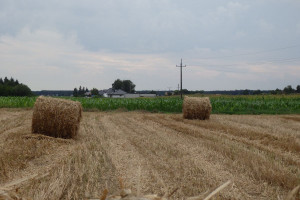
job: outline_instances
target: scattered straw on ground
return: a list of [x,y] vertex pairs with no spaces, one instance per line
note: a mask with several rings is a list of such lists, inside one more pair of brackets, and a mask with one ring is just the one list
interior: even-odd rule
[[[78,137],[74,140],[67,140],[36,135],[31,134],[31,121],[32,111],[28,110],[22,111],[11,109],[0,113],[0,120],[4,120],[6,125],[0,127],[0,188],[10,185],[8,192],[16,193],[18,197],[29,199],[84,199],[93,198],[100,199],[104,190],[108,189],[107,198],[114,194],[120,195],[119,177],[124,180],[124,188],[129,188],[133,194],[155,194],[160,198],[175,191],[168,199],[184,199],[190,197],[206,198],[229,179],[233,182],[210,199],[233,199],[281,200],[299,198],[300,152],[300,132],[299,115],[259,116],[211,115],[210,120],[204,121],[182,119],[182,114],[155,114],[134,112],[112,113],[84,113]],[[39,175],[31,178],[35,174]],[[144,195],[135,195],[139,197]]]

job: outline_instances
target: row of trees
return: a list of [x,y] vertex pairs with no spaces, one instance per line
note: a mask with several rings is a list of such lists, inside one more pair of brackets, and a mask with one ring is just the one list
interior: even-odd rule
[[4,79],[0,78],[0,96],[32,96],[33,94],[31,90],[27,85],[20,83],[19,82],[17,79],[15,80],[11,77],[9,80],[6,76]]
[[[186,89],[183,89],[182,92],[184,94],[204,94],[202,93],[209,94],[218,94],[237,95],[257,95],[269,93],[272,94],[289,94],[300,93],[300,85],[297,85],[296,89],[292,88],[291,84],[287,86],[283,88],[285,89],[281,90],[279,89],[266,91],[256,90],[251,90],[247,89],[243,90],[225,91],[208,91],[204,92],[203,90],[197,91],[199,90],[194,91],[190,91]],[[180,90],[175,90],[174,93],[175,95],[179,95],[180,94]],[[171,93],[167,94],[170,95],[171,95]]]
[[[277,88],[276,90],[272,90],[271,89],[270,94],[289,94],[300,93],[300,85],[297,85],[296,89],[295,89],[291,87],[293,86],[289,85],[287,86],[282,90],[281,90]],[[243,91],[243,95],[251,95],[251,94],[255,95],[259,95],[263,93],[261,90],[257,90],[251,91],[246,89],[246,90]]]
[[84,95],[88,92],[91,92],[91,95],[99,95],[99,93],[98,89],[94,88],[90,91],[87,87],[81,87],[81,86],[77,89],[78,88],[74,88],[73,92],[73,96],[76,97],[82,97],[87,95]]
[[[251,90],[247,89],[243,90],[227,91],[206,91],[200,90],[190,91],[186,89],[183,89],[182,92],[184,94],[204,94],[202,93],[209,94],[216,94],[216,93],[232,95],[258,95],[267,93],[274,94],[287,94],[300,93],[300,85],[297,85],[296,89],[295,89],[291,87],[293,86],[289,85],[282,90],[279,89],[267,91],[255,90]],[[134,93],[135,91],[135,85],[132,81],[128,80],[124,80],[116,79],[112,85],[112,89],[116,90],[120,89],[128,93]],[[82,87],[80,85],[79,89],[75,88],[73,92],[73,96],[77,97],[86,96],[84,93],[89,92],[88,88]],[[92,96],[93,95],[99,95],[99,93],[98,89],[94,88],[90,91]],[[170,92],[167,92],[167,95],[178,95],[180,94],[180,90],[175,90],[174,93]],[[156,94],[158,93],[152,90],[149,94]]]
[[74,88],[73,92],[73,96],[76,97],[80,97],[85,96],[85,93],[90,91],[87,89],[89,88],[81,87],[80,85],[79,89],[75,88]]
[[[205,91],[201,90],[190,91],[186,89],[182,89],[182,93],[185,94],[203,94],[204,92]],[[179,95],[180,94],[180,90],[175,90],[174,93],[174,95]],[[169,94],[170,96],[170,91]]]
[[0,85],[14,86],[19,85],[19,81],[17,79],[15,80],[11,77],[9,80],[6,76],[4,79],[0,78]]
[[300,93],[300,85],[297,85],[296,89],[295,89],[291,87],[293,86],[289,85],[287,86],[282,90],[281,90],[277,88],[276,90],[272,90],[271,93],[272,94],[287,94]]

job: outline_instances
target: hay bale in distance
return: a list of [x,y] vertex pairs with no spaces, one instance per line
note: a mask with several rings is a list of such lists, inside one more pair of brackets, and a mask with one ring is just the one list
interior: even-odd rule
[[184,97],[183,106],[183,117],[186,119],[198,119],[202,120],[209,119],[212,108],[210,101],[211,100],[207,97],[190,97],[186,96]]
[[82,114],[82,108],[81,103],[69,100],[47,97],[41,96],[37,98],[34,107],[32,122],[32,133],[38,133],[43,134],[48,136],[64,138],[74,138],[77,134],[79,127]]

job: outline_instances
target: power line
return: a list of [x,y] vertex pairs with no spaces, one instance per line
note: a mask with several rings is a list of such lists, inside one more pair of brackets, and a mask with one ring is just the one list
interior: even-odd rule
[[298,45],[294,45],[282,47],[278,48],[270,49],[267,50],[254,52],[248,53],[239,54],[227,56],[212,57],[202,58],[205,59],[211,59],[226,58],[241,56],[254,55],[265,53],[277,51],[293,48],[300,47],[300,44],[296,44]]
[[[259,62],[250,63],[248,62],[243,64],[257,65],[260,64],[270,63],[268,64],[282,63],[286,63],[291,62],[300,61],[300,57],[292,57],[294,58],[290,58],[276,59],[263,61]],[[242,65],[237,63],[238,64],[231,64],[219,65],[211,64],[210,66],[215,68],[218,67],[230,67],[238,65]],[[195,67],[203,67],[204,65],[190,65],[188,66]],[[205,65],[209,65],[210,64],[205,64]]]
[[293,57],[295,58],[290,58],[278,59],[274,59],[266,61],[262,61],[262,62],[267,63],[280,63],[284,62],[297,61],[299,58],[300,60],[300,57]]

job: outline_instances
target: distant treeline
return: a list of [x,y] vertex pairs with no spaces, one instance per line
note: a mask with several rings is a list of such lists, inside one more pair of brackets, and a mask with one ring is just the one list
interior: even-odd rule
[[[232,95],[251,95],[270,94],[289,94],[300,93],[300,85],[297,85],[296,89],[295,89],[291,87],[293,86],[289,85],[282,90],[277,88],[276,90],[251,90],[247,89],[243,90],[224,90],[206,91],[201,90],[191,91],[184,89],[182,90],[183,94],[213,94]],[[177,90],[173,92],[175,95],[180,94],[180,91]]]
[[78,90],[77,88],[74,88],[73,93],[72,93],[74,97],[84,97],[85,95],[85,93],[89,92],[89,89],[86,87],[79,86]]
[[[187,95],[188,94],[211,94],[232,95],[250,95],[271,94],[287,94],[300,93],[300,85],[298,85],[295,90],[289,85],[282,89],[282,90],[277,88],[276,90],[247,90],[249,89],[243,90],[219,90],[211,91],[195,90],[191,90],[183,89],[183,94]],[[72,92],[72,90],[48,90],[36,91],[32,92],[36,95],[53,96],[84,96],[84,92],[89,91],[88,89],[83,87],[79,87],[79,89],[75,88]],[[177,90],[173,91],[166,91],[168,90],[162,91],[146,90],[142,90],[140,91],[136,91],[136,93],[147,94],[157,94],[158,96],[173,95],[179,95],[180,91]],[[90,91],[92,92],[93,91],[94,89]]]
[[204,94],[214,94],[231,95],[253,95],[266,94],[270,94],[271,92],[271,90],[232,90],[228,91],[205,91]]
[[33,91],[34,94],[38,96],[42,95],[45,96],[69,96],[73,95],[73,91],[71,90],[44,90],[40,91]]
[[13,78],[8,79],[6,76],[4,79],[0,78],[0,96],[32,96],[33,94],[31,90],[27,85],[21,83],[20,84],[18,80],[14,80]]

